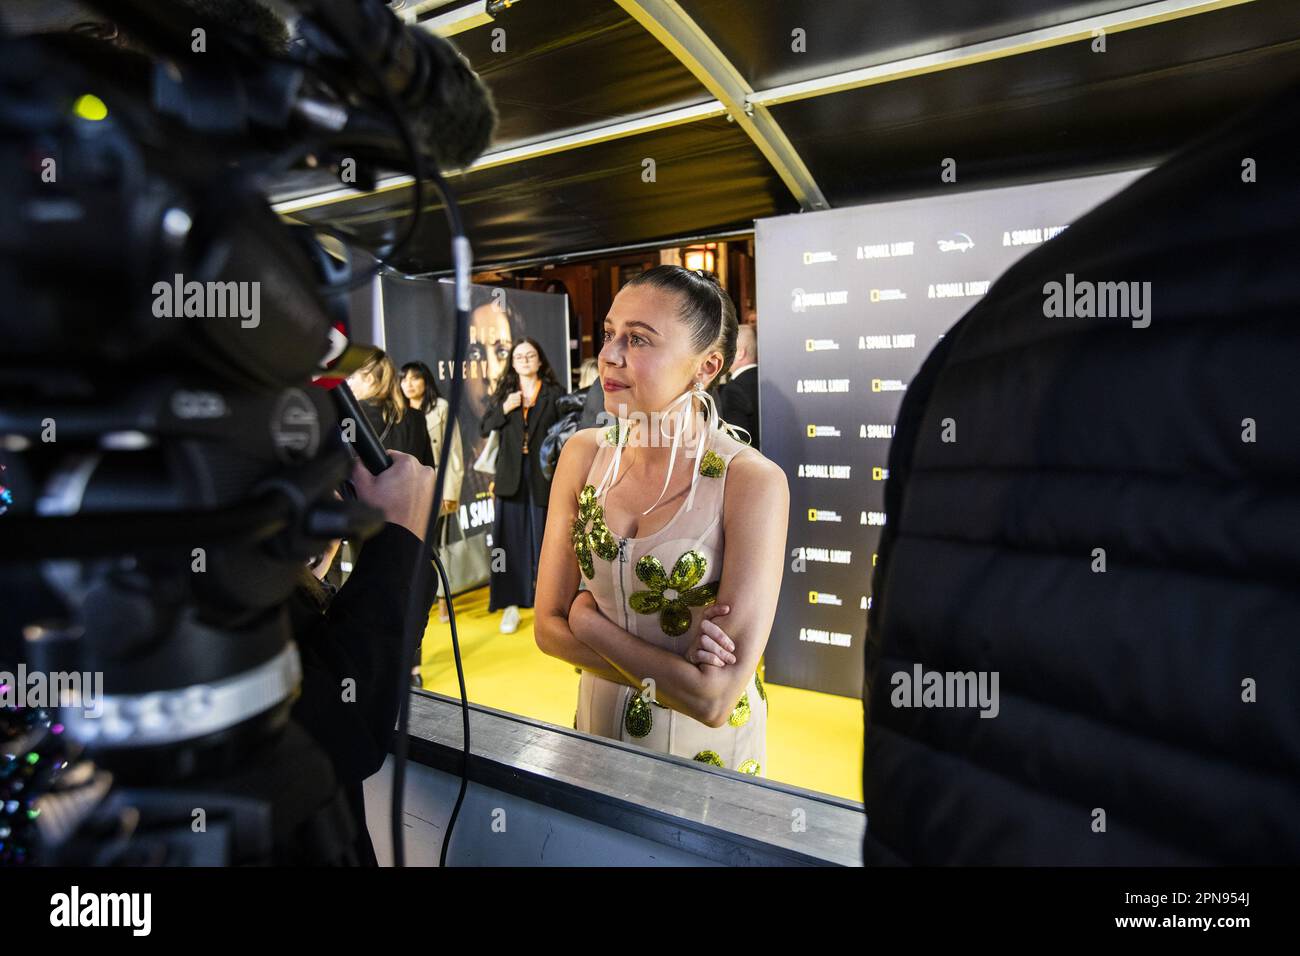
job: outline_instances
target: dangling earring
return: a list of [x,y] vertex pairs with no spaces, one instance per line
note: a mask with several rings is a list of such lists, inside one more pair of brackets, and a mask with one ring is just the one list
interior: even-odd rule
[[[693,381],[692,398],[689,404],[689,413],[693,425],[697,422],[696,415],[698,402],[700,410],[708,412],[705,400],[706,392],[701,381],[697,379]],[[702,443],[697,429],[695,448],[690,454],[691,459],[697,457]]]
[[687,423],[691,421],[696,411],[695,403],[701,393],[701,385],[698,380],[694,380],[691,392],[691,398],[686,403],[681,413],[678,418],[678,433],[684,433]]

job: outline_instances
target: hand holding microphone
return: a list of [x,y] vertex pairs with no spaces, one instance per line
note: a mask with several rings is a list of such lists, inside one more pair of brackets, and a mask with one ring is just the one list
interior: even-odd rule
[[435,470],[420,464],[415,457],[399,451],[389,451],[393,465],[375,476],[362,462],[355,463],[351,478],[359,500],[383,512],[386,521],[404,527],[423,542],[429,523],[435,487]]

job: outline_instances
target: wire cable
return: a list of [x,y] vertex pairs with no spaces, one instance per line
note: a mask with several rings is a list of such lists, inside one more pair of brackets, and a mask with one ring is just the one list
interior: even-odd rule
[[446,867],[450,836],[456,822],[467,791],[468,777],[468,765],[470,750],[470,729],[468,704],[463,670],[449,582],[444,568],[435,551],[433,559],[441,580],[444,593],[447,597],[452,644],[459,683],[462,706],[463,728],[463,747],[461,781],[457,798],[444,831],[439,858],[439,867]]
[[[433,170],[429,178],[443,200],[453,237],[453,259],[455,263],[455,299],[456,325],[453,370],[462,369],[468,344],[471,254],[458,204],[442,176]],[[403,666],[398,724],[394,746],[394,763],[390,827],[395,867],[405,866],[404,832],[402,823],[406,764],[409,747],[410,692],[406,667]],[[440,859],[445,864],[448,841],[467,788],[470,747],[469,711],[454,615],[454,602],[440,562],[434,557],[434,564],[442,574],[443,588],[447,599],[455,660],[460,688],[463,726],[463,749],[461,790],[444,835]],[[463,393],[463,375],[454,373],[448,411],[436,475],[434,500],[424,538],[432,554],[435,549],[432,539],[441,502],[446,469]],[[418,585],[421,569],[418,562],[413,569],[411,585],[408,591],[410,603],[408,618],[418,622],[419,630],[412,629],[403,643],[402,661],[410,663],[426,625],[420,614]]]

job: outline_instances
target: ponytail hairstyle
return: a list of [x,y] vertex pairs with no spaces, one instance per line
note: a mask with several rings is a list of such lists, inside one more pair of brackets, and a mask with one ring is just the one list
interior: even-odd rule
[[723,353],[723,365],[717,375],[705,385],[717,400],[717,383],[730,369],[735,357],[738,328],[737,312],[729,294],[723,289],[715,275],[701,270],[691,270],[675,265],[659,265],[637,275],[624,286],[644,286],[675,293],[681,302],[679,316],[691,331],[691,347],[697,353],[705,353],[716,348]]
[[400,422],[403,417],[408,404],[400,388],[400,380],[392,360],[381,350],[377,350],[358,370],[369,374],[375,384],[375,390],[368,400],[376,403],[381,407],[383,419],[386,425],[394,425]]
[[[671,412],[678,404],[686,403],[679,422],[688,414],[695,414],[697,403],[703,407],[707,428],[689,454],[701,456],[701,466],[706,459],[713,429],[719,428],[738,441],[743,441],[737,433],[747,431],[723,422],[719,413],[718,380],[729,371],[735,356],[738,330],[738,321],[734,304],[715,276],[700,270],[689,270],[677,265],[660,265],[637,275],[624,286],[644,286],[677,294],[680,304],[678,314],[689,330],[691,349],[699,355],[716,349],[722,352],[723,361],[720,369],[705,386],[703,396],[692,384],[664,409]],[[624,443],[621,439],[614,443],[614,452],[600,482],[595,488],[599,500],[617,478]],[[672,435],[672,451],[659,499],[641,514],[646,515],[657,506],[667,492],[674,462],[684,429],[676,427]],[[692,467],[690,491],[684,506],[688,513],[693,506],[698,480],[703,471],[702,467]]]

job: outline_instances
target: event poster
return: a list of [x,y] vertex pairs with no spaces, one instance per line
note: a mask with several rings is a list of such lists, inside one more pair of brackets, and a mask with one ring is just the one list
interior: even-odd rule
[[760,416],[763,453],[787,472],[791,494],[786,567],[778,610],[766,653],[766,673],[771,682],[853,697],[862,696],[863,651],[872,572],[882,527],[889,447],[904,391],[933,346],[1016,260],[1067,228],[1070,222],[1130,184],[1142,170],[1062,181],[970,192],[759,220],[756,224]]
[[570,390],[568,302],[564,295],[473,285],[467,358],[459,371],[453,362],[455,321],[453,283],[386,273],[381,279],[378,307],[382,315],[382,345],[398,368],[410,361],[423,361],[433,373],[441,397],[449,399],[454,376],[463,374],[464,390],[459,422],[466,471],[460,494],[460,518],[467,535],[489,531],[494,517],[493,478],[474,470],[473,465],[488,440],[479,436],[479,423],[490,405],[493,388],[510,365],[513,346],[525,336],[536,340],[565,392]]

